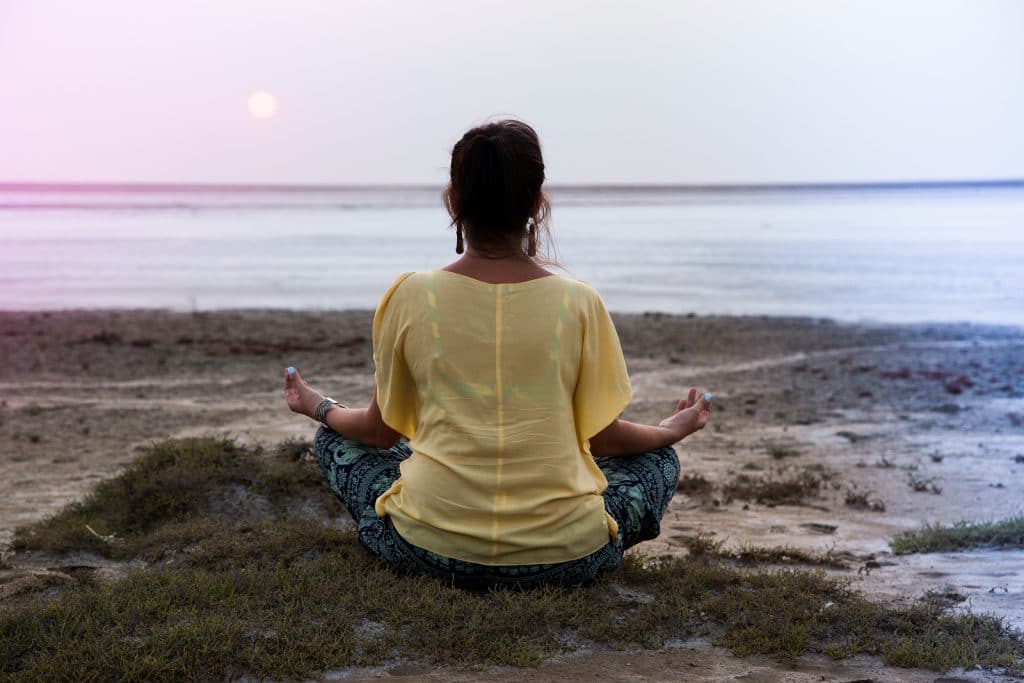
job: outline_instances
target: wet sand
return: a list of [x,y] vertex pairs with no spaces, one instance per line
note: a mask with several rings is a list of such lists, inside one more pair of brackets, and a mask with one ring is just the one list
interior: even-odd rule
[[[708,483],[681,489],[670,507],[659,538],[640,547],[647,555],[682,554],[688,538],[707,534],[733,548],[747,544],[834,552],[849,568],[828,570],[878,599],[905,600],[934,589],[957,607],[1002,615],[1019,628],[1024,627],[1024,550],[891,556],[886,543],[893,534],[931,522],[997,520],[1024,511],[1024,329],[962,324],[922,325],[839,324],[820,318],[615,315],[636,396],[624,417],[644,422],[664,417],[689,385],[714,392],[712,426],[677,445],[685,473]],[[8,544],[15,527],[36,520],[83,496],[96,481],[119,471],[147,442],[166,437],[226,432],[242,440],[278,441],[289,436],[312,436],[314,423],[286,411],[279,386],[284,366],[295,365],[327,394],[351,404],[366,403],[372,394],[370,312],[247,310],[191,314],[160,311],[80,311],[0,314],[0,539],[0,548]],[[662,653],[663,663],[690,667],[695,681],[759,671],[762,663],[693,644]],[[816,483],[809,494],[788,503],[742,499],[739,484],[802,478]],[[607,653],[609,671],[628,672],[634,658]],[[562,667],[581,675],[571,658],[544,669],[556,680]],[[840,678],[856,671],[807,660],[810,673],[820,664]],[[756,680],[797,673],[769,665]],[[701,672],[682,661],[689,646],[698,665],[713,667]],[[901,680],[933,680],[924,676],[899,670]]]

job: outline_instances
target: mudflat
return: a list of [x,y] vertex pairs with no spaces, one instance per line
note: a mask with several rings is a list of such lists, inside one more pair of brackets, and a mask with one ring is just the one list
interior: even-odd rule
[[[998,520],[1020,514],[1024,475],[1024,328],[965,324],[851,324],[808,318],[651,315],[614,315],[637,398],[623,416],[640,422],[661,420],[691,385],[712,391],[714,408],[710,427],[677,444],[684,475],[658,538],[636,549],[651,558],[713,551],[742,561],[782,565],[813,561],[875,599],[899,602],[930,593],[947,597],[951,605],[1005,617],[1016,628],[1024,627],[1024,550],[1014,549],[893,555],[888,543],[896,534],[934,523]],[[16,527],[35,522],[85,495],[98,480],[114,475],[154,440],[224,433],[243,443],[275,443],[290,437],[311,437],[316,425],[287,411],[280,393],[284,368],[292,364],[324,392],[350,405],[368,402],[373,390],[369,311],[231,310],[188,314],[153,310],[0,312],[0,549],[8,547]],[[695,677],[778,669],[770,664],[735,661],[722,651],[706,648],[692,655],[706,671],[689,668]],[[877,663],[818,663],[838,675],[883,671]],[[570,659],[551,663],[550,678],[580,676],[584,661]],[[657,653],[638,659],[608,653],[602,671],[623,671]],[[679,651],[663,652],[663,663],[695,668]],[[454,675],[419,667],[414,675]]]

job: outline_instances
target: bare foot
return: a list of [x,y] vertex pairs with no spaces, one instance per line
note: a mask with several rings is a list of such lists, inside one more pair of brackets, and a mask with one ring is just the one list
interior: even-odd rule
[[284,387],[285,399],[289,408],[295,412],[312,418],[318,404],[325,398],[323,394],[314,389],[302,378],[294,367],[290,367],[285,370],[285,382]]

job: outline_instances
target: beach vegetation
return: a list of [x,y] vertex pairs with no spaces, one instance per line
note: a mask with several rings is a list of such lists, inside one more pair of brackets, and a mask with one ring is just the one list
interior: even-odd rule
[[917,474],[913,468],[904,468],[907,475],[907,482],[909,487],[916,492],[931,492],[937,495],[941,494],[942,488],[936,484],[938,477],[924,477]]
[[884,512],[886,509],[885,503],[880,500],[871,496],[871,492],[859,488],[854,485],[848,488],[844,501],[846,506],[859,510],[866,510],[878,512]]
[[927,525],[921,529],[904,532],[891,539],[890,544],[895,554],[945,552],[986,548],[1024,548],[1024,516],[1015,516],[1001,520],[986,522],[974,522],[962,521],[949,525]]
[[701,533],[694,536],[677,538],[687,550],[690,558],[701,558],[731,561],[739,565],[763,564],[820,566],[846,570],[849,566],[846,560],[831,549],[818,552],[805,550],[791,546],[759,546],[752,544],[744,544],[734,547],[727,547],[724,539],[717,539],[707,533]]
[[[464,590],[438,578],[400,575],[361,549],[349,525],[325,510],[342,508],[325,489],[315,463],[293,449],[244,446],[223,438],[159,441],[121,474],[100,484],[85,500],[16,533],[14,565],[44,561],[58,581],[37,580],[35,588],[0,602],[0,679],[14,681],[87,680],[277,679],[310,678],[334,669],[410,659],[460,667],[533,666],[587,642],[611,648],[656,647],[685,638],[706,638],[741,655],[761,652],[790,662],[808,652],[840,658],[858,654],[877,655],[891,665],[937,669],[980,666],[1024,673],[1024,636],[991,617],[955,612],[931,600],[894,606],[873,602],[819,569],[765,567],[758,563],[826,564],[816,554],[784,548],[723,551],[721,542],[705,538],[704,551],[685,558],[650,558],[630,551],[622,568],[584,587],[562,588]],[[103,556],[103,576],[87,567],[90,557]]]
[[779,444],[769,444],[765,447],[769,456],[777,460],[793,457],[801,455],[799,450],[790,446]]
[[[215,519],[227,524],[249,520],[273,522],[288,516],[298,508],[322,512],[325,517],[336,517],[343,512],[324,484],[316,467],[289,457],[268,457],[262,447],[244,447],[225,437],[157,441],[121,474],[98,484],[89,495],[44,521],[16,530],[12,546],[16,551],[39,550],[52,553],[91,552],[110,558],[127,559],[141,554],[151,542],[161,543],[161,534],[182,525],[206,524]],[[293,454],[296,446],[288,442],[279,448]]]
[[696,496],[709,493],[714,487],[713,483],[700,474],[696,474],[686,473],[681,476],[677,485],[677,491],[685,495]]
[[722,487],[722,493],[728,499],[736,499],[756,502],[768,505],[804,505],[810,499],[818,496],[825,482],[830,478],[830,474],[815,465],[802,468],[779,469],[766,476],[757,476],[740,473]]
[[791,546],[775,546],[765,547],[753,545],[741,545],[727,554],[740,563],[750,564],[759,563],[809,565],[828,567],[836,569],[848,569],[849,565],[846,560],[832,550],[816,551],[810,551]]

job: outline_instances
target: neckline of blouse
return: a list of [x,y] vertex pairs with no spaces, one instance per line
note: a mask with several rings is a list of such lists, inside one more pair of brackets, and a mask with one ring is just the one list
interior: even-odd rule
[[508,288],[521,288],[525,286],[531,286],[535,283],[559,278],[559,274],[553,273],[523,281],[503,283],[492,283],[451,271],[440,269],[435,269],[432,273],[442,273],[454,276],[459,279],[473,284],[491,288],[497,287]]

